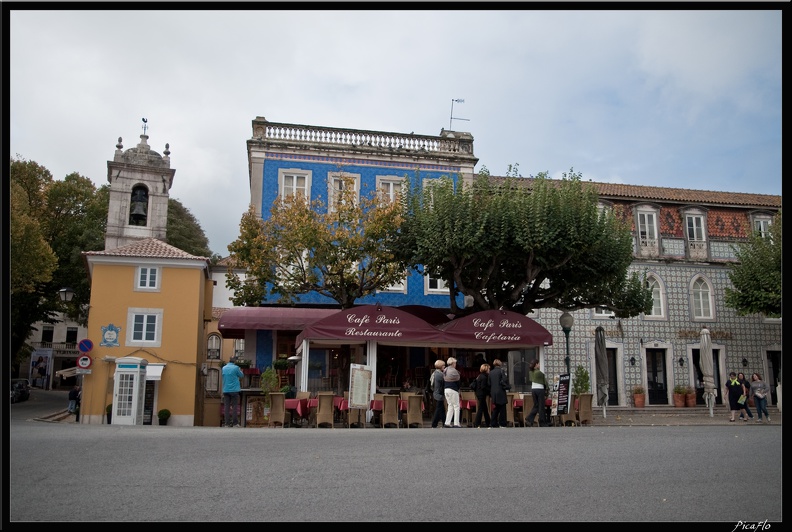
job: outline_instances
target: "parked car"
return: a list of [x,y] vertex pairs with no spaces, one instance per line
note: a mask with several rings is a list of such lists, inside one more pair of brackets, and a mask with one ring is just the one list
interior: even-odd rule
[[13,404],[18,402],[19,392],[13,387],[11,387],[10,392],[10,403]]
[[28,400],[31,392],[31,388],[28,379],[23,378],[11,379],[11,386],[12,390],[17,392],[17,398],[15,402],[19,402]]

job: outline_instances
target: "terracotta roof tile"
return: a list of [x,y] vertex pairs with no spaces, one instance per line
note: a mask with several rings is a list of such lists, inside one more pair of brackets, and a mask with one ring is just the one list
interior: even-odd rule
[[155,238],[148,238],[133,242],[124,246],[105,251],[90,251],[84,252],[84,255],[92,256],[125,257],[138,257],[168,259],[202,260],[209,261],[206,257],[195,256]]

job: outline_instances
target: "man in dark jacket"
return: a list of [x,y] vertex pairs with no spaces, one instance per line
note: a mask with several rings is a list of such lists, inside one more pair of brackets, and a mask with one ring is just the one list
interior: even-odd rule
[[495,406],[492,415],[491,424],[492,428],[507,427],[507,412],[506,414],[507,397],[506,393],[510,388],[501,367],[503,363],[498,359],[494,359],[489,375],[490,395]]
[[438,359],[434,365],[435,369],[430,379],[430,383],[432,390],[433,399],[435,400],[435,410],[431,426],[433,428],[437,428],[438,424],[443,422],[443,418],[445,417],[444,394],[444,376],[442,370],[445,366],[445,364],[443,360]]

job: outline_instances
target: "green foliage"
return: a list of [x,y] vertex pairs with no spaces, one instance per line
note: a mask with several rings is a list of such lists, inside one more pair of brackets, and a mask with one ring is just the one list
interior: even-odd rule
[[753,233],[746,244],[732,247],[740,263],[732,266],[729,276],[733,286],[725,288],[725,306],[735,309],[738,315],[758,313],[773,318],[780,318],[782,314],[782,217],[780,210],[769,226],[769,236],[764,237],[758,232]]
[[[295,303],[299,295],[313,291],[334,300],[344,309],[353,306],[356,300],[403,280],[406,266],[395,259],[390,249],[401,222],[400,203],[386,200],[375,191],[366,194],[365,189],[357,199],[353,177],[340,171],[343,182],[342,190],[336,192],[331,209],[321,198],[311,202],[301,195],[278,198],[271,207],[269,219],[260,220],[252,208],[243,216],[240,225],[240,237],[228,246],[230,257],[226,285],[234,294],[234,305],[258,306],[271,294],[282,304]],[[243,269],[249,275],[244,280],[234,269]]]
[[166,239],[167,243],[193,255],[204,257],[211,257],[212,254],[209,248],[209,242],[200,224],[191,212],[182,204],[178,200],[170,198],[168,202],[168,213],[166,235]]
[[289,363],[287,359],[283,358],[277,358],[277,359],[273,361],[273,367],[277,370],[284,370],[288,369],[289,365]]
[[261,375],[260,380],[261,389],[264,396],[266,405],[271,406],[270,397],[269,393],[279,391],[279,377],[276,370],[272,367],[267,367]]
[[643,386],[637,385],[633,387],[633,393],[634,395],[638,395],[645,394],[645,389]]
[[113,405],[114,404],[110,403],[106,406],[106,412],[107,414],[111,414],[112,413],[112,409]]
[[170,416],[171,418],[171,411],[167,409],[162,409],[157,412],[158,419],[163,420],[167,420]]
[[627,272],[633,260],[633,244],[630,226],[611,211],[598,209],[598,196],[594,187],[583,183],[580,175],[571,171],[560,180],[550,180],[544,173],[533,179],[517,178],[517,165],[509,166],[510,178],[493,178],[485,171],[466,186],[448,177],[442,178],[425,190],[420,182],[411,187],[404,201],[405,215],[394,248],[398,259],[425,273],[429,272],[444,279],[451,290],[450,308],[459,314],[454,297],[459,293],[472,297],[474,304],[468,311],[505,308],[525,314],[537,308],[573,309],[603,307],[613,311],[617,317],[630,317],[651,310],[651,292],[644,287],[645,275]]
[[590,375],[588,370],[583,365],[578,365],[575,369],[572,379],[572,391],[573,395],[579,395],[590,392]]
[[679,384],[678,384],[674,386],[673,391],[674,394],[680,394],[685,395],[687,392],[687,386]]

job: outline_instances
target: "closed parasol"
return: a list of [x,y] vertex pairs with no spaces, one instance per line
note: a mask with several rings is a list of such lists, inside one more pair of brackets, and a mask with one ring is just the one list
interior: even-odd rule
[[606,407],[608,399],[609,380],[605,333],[603,326],[598,326],[595,330],[595,350],[596,376],[598,392],[598,403],[602,406],[603,418],[606,418]]
[[711,339],[709,330],[703,327],[700,334],[700,355],[699,364],[702,374],[702,379],[704,386],[703,398],[707,406],[709,407],[710,417],[715,416],[713,411],[716,398],[717,390],[715,386],[714,375],[714,368]]

